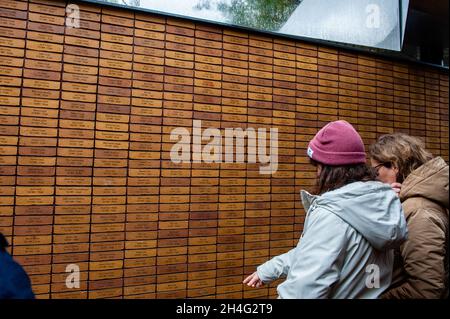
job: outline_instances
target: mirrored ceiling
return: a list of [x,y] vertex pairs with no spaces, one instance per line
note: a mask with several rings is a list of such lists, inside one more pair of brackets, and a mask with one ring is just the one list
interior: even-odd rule
[[409,0],[266,0],[97,0],[97,2],[106,2],[177,15],[266,31],[274,32],[292,36],[304,37],[382,49],[400,51],[404,35],[402,26],[405,25]]

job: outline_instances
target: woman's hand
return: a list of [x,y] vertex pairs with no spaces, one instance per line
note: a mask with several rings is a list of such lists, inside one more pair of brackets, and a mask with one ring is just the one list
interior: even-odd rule
[[258,288],[264,285],[264,284],[260,279],[256,271],[254,273],[250,275],[246,278],[244,279],[243,284],[247,284],[249,287]]
[[399,196],[399,194],[401,190],[402,184],[400,183],[394,182],[396,183],[393,183],[390,185],[392,189],[393,189],[397,196]]

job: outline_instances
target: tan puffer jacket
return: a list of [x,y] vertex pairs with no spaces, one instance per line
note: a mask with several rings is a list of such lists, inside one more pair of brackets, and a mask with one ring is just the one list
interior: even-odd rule
[[409,232],[407,240],[396,253],[393,278],[391,286],[382,296],[382,298],[393,299],[418,298],[446,298],[448,294],[448,245],[449,217],[448,213],[449,203],[449,167],[442,158],[436,157],[415,170],[405,179],[399,196],[403,207]]

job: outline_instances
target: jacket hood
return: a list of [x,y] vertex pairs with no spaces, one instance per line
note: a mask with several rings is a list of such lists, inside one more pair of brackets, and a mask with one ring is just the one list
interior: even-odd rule
[[402,202],[411,197],[424,197],[448,209],[449,207],[449,167],[441,157],[436,157],[421,166],[409,174],[407,178],[404,181],[400,193],[400,198]]
[[340,188],[326,193],[320,196],[314,196],[302,190],[301,197],[306,211],[311,205],[321,207],[333,213],[349,224],[356,230],[377,250],[385,250],[397,247],[407,239],[407,228],[405,219],[400,200],[390,186],[376,181],[371,181],[367,182],[355,182],[344,186]]

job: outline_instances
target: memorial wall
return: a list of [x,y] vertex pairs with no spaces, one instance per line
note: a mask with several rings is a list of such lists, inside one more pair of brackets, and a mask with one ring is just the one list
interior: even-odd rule
[[[354,124],[368,146],[381,134],[399,131],[422,137],[430,151],[448,161],[448,70],[317,44],[143,12],[77,2],[38,0],[0,0],[0,230],[11,243],[10,252],[29,273],[37,298],[276,298],[276,283],[260,289],[245,288],[241,282],[257,265],[295,246],[302,230],[305,213],[300,202],[299,189],[313,190],[315,173],[306,156],[306,144],[320,128],[329,121],[344,119]],[[238,145],[240,133],[247,134],[243,145]],[[227,139],[227,131],[239,138]]]

